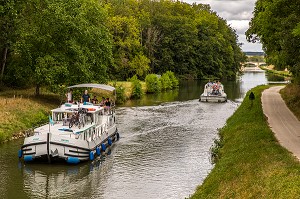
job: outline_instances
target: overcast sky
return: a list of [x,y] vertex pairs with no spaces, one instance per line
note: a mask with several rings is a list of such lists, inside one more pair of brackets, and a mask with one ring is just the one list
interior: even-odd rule
[[249,23],[253,15],[252,12],[253,12],[256,0],[181,0],[190,4],[194,3],[208,4],[210,5],[212,10],[216,12],[221,17],[226,20],[229,25],[236,30],[239,37],[239,42],[243,43],[242,48],[243,51],[248,51],[261,52],[262,48],[261,44],[253,44],[246,41],[245,31],[248,29]]

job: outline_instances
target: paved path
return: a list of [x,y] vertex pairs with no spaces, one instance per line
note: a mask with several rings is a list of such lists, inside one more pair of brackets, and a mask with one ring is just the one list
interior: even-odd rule
[[288,108],[278,92],[285,86],[275,86],[277,87],[272,87],[266,90],[262,94],[262,103],[264,114],[268,117],[268,121],[272,131],[274,132],[276,137],[279,141],[280,144],[291,152],[300,160],[300,122]]

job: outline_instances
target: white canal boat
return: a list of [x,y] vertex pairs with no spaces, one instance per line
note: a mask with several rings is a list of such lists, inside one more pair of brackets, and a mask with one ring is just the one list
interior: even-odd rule
[[[66,103],[57,108],[52,110],[52,117],[49,116],[49,123],[34,129],[34,135],[25,138],[24,143],[19,151],[18,158],[23,158],[25,162],[40,160],[49,162],[58,161],[66,161],[67,163],[76,164],[83,161],[94,160],[96,155],[100,156],[106,149],[119,139],[119,134],[116,125],[116,119],[114,107],[112,105],[110,108],[92,104],[93,103],[80,103],[76,104],[70,103]],[[99,84],[79,84],[68,88],[97,88],[115,92],[115,88],[107,85]]]
[[204,102],[227,102],[227,95],[224,91],[224,86],[219,82],[215,83],[211,82],[208,82],[204,87],[204,91],[200,96],[200,97],[199,101]]

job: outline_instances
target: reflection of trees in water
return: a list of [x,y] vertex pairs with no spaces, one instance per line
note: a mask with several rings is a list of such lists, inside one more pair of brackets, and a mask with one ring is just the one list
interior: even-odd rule
[[[175,90],[162,92],[157,94],[147,94],[142,97],[142,99],[136,100],[130,100],[126,102],[123,106],[139,106],[158,105],[165,102],[178,101],[183,101],[199,99],[200,95],[202,94],[204,89],[204,85],[209,81],[207,80],[181,80],[180,82],[179,89]],[[226,92],[228,99],[234,101],[238,99],[242,99],[245,95],[247,91],[254,87],[258,85],[264,84],[268,83],[264,72],[257,73],[253,72],[247,72],[233,81],[224,80],[220,82],[224,85],[225,94]]]
[[[123,106],[139,106],[158,105],[165,102],[178,101],[184,101],[198,99],[203,92],[204,86],[209,80],[181,80],[180,82],[179,89],[176,90],[166,91],[156,94],[147,94],[142,97],[142,99],[136,100],[130,100],[126,102]],[[284,77],[279,76],[272,74],[267,74],[267,76],[265,72],[246,72],[240,76],[234,81],[228,81],[224,80],[220,82],[224,85],[225,94],[226,92],[228,99],[233,101],[241,99],[245,96],[246,92],[258,85],[267,84],[268,81],[285,81]]]
[[228,81],[223,83],[225,88],[225,90],[224,88],[226,95],[227,93],[227,98],[231,100],[234,100],[242,97],[241,91],[240,86],[241,88],[241,82],[238,80],[234,81]]
[[[105,157],[100,158],[96,158],[93,162],[87,162],[80,164],[76,165],[60,164],[46,165],[36,164],[28,164],[23,166],[22,170],[24,182],[24,191],[30,198],[34,197],[41,198],[39,197],[48,198],[58,198],[62,197],[73,198],[87,197],[88,198],[92,196],[100,185],[104,183],[105,184],[104,180],[107,180],[107,178],[102,176],[111,169],[111,165],[105,161]],[[105,193],[103,189],[98,191]]]

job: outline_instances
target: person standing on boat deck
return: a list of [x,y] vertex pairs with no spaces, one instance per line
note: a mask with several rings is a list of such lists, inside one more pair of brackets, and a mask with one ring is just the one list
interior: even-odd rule
[[90,102],[90,95],[89,95],[87,90],[85,90],[85,92],[82,96],[82,101],[83,103],[88,102]]
[[67,94],[66,92],[67,101],[68,103],[72,103],[73,102],[72,97],[72,90],[71,88],[68,92]]

